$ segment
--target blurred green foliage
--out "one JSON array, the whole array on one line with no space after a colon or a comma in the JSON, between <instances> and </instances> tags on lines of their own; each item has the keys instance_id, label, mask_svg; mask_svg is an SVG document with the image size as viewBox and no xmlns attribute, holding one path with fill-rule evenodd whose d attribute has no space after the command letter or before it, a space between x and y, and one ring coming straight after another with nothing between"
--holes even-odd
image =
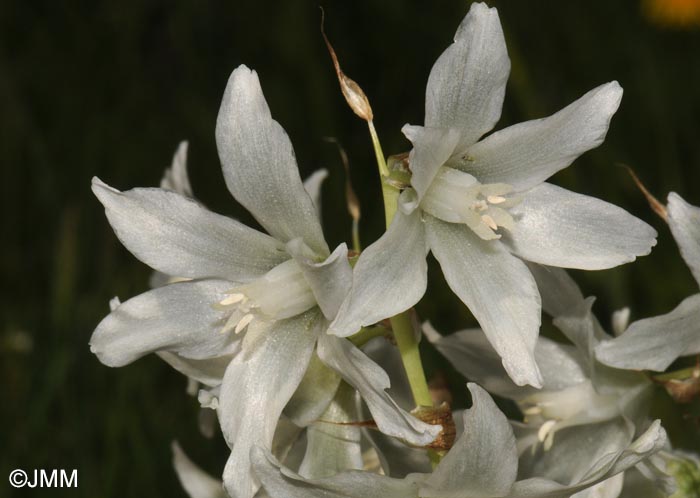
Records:
<instances>
[{"instance_id":1,"label":"blurred green foliage","mask_svg":"<svg viewBox=\"0 0 700 498\"><path fill-rule=\"evenodd\" d=\"M324 189L326 224L331 245L350 239L350 221L344 209L342 168L336 148L321 138L335 136L346 148L363 212L361 232L365 246L380 236L383 219L372 151L365 126L346 108L320 35L318 2L8 1L0 3L0 193L2 229L0 324L0 496L112 497L183 496L170 464L170 440L177 438L192 458L214 474L220 473L228 451L219 435L208 441L197 433L197 401L185 395L185 380L153 356L117 371L101 365L88 349L89 336L115 294L124 299L146 290L149 270L119 245L89 187L93 174L119 188L156 185L179 140L190 139L189 167L195 194L213 210L255 223L225 191L213 140L216 112L230 71L243 62L258 71L273 114L290 134L303 175L325 166L332 174ZM501 126L551 114L598 84L617 78L626 92L605 144L553 178L558 184L621 205L658 228L660 241L652 256L611 271L575 275L587 293L600 297L595 308L604 325L612 310L630 304L633 319L666 312L697 289L662 221L655 218L619 163L631 165L651 190L662 198L673 189L698 206L700 200L700 31L661 29L642 18L637 0L490 1L499 8L513 65ZM399 131L404 123L422 124L425 83L432 64L451 39L470 2L462 1L330 1L325 2L327 30L347 74L362 86L374 106L375 120L386 154L404 152L410 147ZM431 294L418 307L444 332L474 324L467 311L446 289L438 271L431 272ZM11 490L5 478L13 468L78 469L78 490ZM677 445L699 449L698 405L677 407L660 391L656 411L664 415ZM429 371L441 368L429 350ZM452 389L462 392L464 387L453 379Z\"/></svg>"}]
</instances>

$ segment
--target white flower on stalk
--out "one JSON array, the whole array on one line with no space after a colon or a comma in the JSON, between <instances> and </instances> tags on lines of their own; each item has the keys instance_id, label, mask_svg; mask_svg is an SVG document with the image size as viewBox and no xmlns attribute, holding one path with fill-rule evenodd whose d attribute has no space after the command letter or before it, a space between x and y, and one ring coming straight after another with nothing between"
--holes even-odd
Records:
<instances>
[{"instance_id":1,"label":"white flower on stalk","mask_svg":"<svg viewBox=\"0 0 700 498\"><path fill-rule=\"evenodd\" d=\"M150 352L168 352L204 367L223 358L227 368L218 390L217 408L223 433L232 452L223 474L227 491L235 498L249 498L259 486L250 469L249 450L254 443L269 449L282 409L291 409L294 421L303 426L321 415L333 397L341 376L361 393L381 431L420 446L433 440L441 428L422 423L398 407L385 392L389 381L383 370L347 340L324 334L350 286L351 273L345 243L330 254L315 208L301 181L289 137L272 118L255 72L242 65L231 74L217 119L216 138L226 184L235 199L249 211L270 235L258 232L234 220L208 211L197 202L170 190L148 188L121 192L94 178L93 187L119 240L138 258L161 273L189 280L156 288L121 304L99 324L91 339L91 350L108 366L123 366Z\"/></svg>"},{"instance_id":2,"label":"white flower on stalk","mask_svg":"<svg viewBox=\"0 0 700 498\"><path fill-rule=\"evenodd\" d=\"M308 479L282 465L266 450L255 446L251 454L255 470L269 496L273 498L497 498L567 498L577 492L591 487L624 471L657 452L666 441L666 434L657 421L635 440L633 427L620 419L605 426L596 432L594 442L569 433L565 444L561 444L546 464L524 460L519 461L515 438L511 426L486 392L475 384L469 384L473 402L473 407L464 414L464 430L452 448L431 473L412 473L401 479L360 471L343 472L327 478Z\"/></svg>"},{"instance_id":3,"label":"white flower on stalk","mask_svg":"<svg viewBox=\"0 0 700 498\"><path fill-rule=\"evenodd\" d=\"M596 356L599 361L612 367L628 369L663 371L679 357L700 354L700 294L694 294L684 300L672 311L664 315L640 320L633 323L617 338L605 341L596 347ZM667 221L680 250L681 255L690 269L696 281L700 286L700 208L691 205L673 191L668 197L667 210Z\"/></svg>"},{"instance_id":4,"label":"white flower on stalk","mask_svg":"<svg viewBox=\"0 0 700 498\"><path fill-rule=\"evenodd\" d=\"M516 385L506 376L496 351L479 329L463 330L443 337L426 322L423 332L433 345L466 377L482 384L491 392L516 401L524 416L526 427L532 429L530 444L543 443L545 449L550 449L558 431L568 427L606 422L622 416L638 427L647 421L649 400L653 386L652 382L640 372L612 368L597 362L593 351L601 341L608 337L591 311L593 299L584 299L578 287L563 269L529 265L539 286L545 311L554 317L554 323L573 344L565 344L543 337L538 337L535 349L535 358L543 377L542 389Z\"/></svg>"},{"instance_id":5,"label":"white flower on stalk","mask_svg":"<svg viewBox=\"0 0 700 498\"><path fill-rule=\"evenodd\" d=\"M655 243L655 230L616 206L543 182L583 153L601 144L623 93L616 81L597 87L553 116L512 126L480 139L499 119L510 65L497 11L476 2L456 32L455 42L442 54L433 67L427 84L425 126L406 126L403 130L414 146L410 155L411 187L401 194L398 211L387 234L363 252L354 270L353 287L330 331L342 337L352 334L362 327L408 309L424 295L427 282L426 253L432 250L452 290L468 306L501 357L506 370L517 384L541 385L542 380L533 356L540 323L540 299L535 282L523 260L561 267L595 270L614 267L646 254Z\"/></svg>"}]
</instances>

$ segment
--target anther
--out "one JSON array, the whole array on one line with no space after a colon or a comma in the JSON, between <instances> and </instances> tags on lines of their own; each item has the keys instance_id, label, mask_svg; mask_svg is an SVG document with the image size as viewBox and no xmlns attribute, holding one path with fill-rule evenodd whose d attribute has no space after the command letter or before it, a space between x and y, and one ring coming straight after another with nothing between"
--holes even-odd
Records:
<instances>
[{"instance_id":1,"label":"anther","mask_svg":"<svg viewBox=\"0 0 700 498\"><path fill-rule=\"evenodd\" d=\"M490 228L495 231L498 227L496 223L492 217L488 215L482 215L481 218L484 223Z\"/></svg>"},{"instance_id":2,"label":"anther","mask_svg":"<svg viewBox=\"0 0 700 498\"><path fill-rule=\"evenodd\" d=\"M226 298L222 300L219 304L226 306L228 305L232 305L240 302L244 300L245 299L245 295L240 293L233 293Z\"/></svg>"},{"instance_id":3,"label":"anther","mask_svg":"<svg viewBox=\"0 0 700 498\"><path fill-rule=\"evenodd\" d=\"M254 318L254 314L246 314L246 315L242 317L240 321L237 324L234 330L235 334L238 334L243 330L252 322Z\"/></svg>"}]
</instances>

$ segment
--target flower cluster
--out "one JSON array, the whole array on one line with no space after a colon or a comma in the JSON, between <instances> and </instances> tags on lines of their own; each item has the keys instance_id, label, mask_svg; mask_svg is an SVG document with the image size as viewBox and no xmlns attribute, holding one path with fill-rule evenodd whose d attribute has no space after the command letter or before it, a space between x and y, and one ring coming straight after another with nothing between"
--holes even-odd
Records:
<instances>
[{"instance_id":1,"label":"flower cluster","mask_svg":"<svg viewBox=\"0 0 700 498\"><path fill-rule=\"evenodd\" d=\"M119 240L140 260L155 270L149 291L123 302L113 300L111 313L95 328L90 348L106 366L123 366L153 352L186 376L203 409L204 432L211 435L216 420L231 451L221 481L200 470L174 442L174 465L185 490L194 498L311 497L612 497L642 489L633 497L674 492L674 468L697 476L697 460L672 449L658 420L649 418L648 401L655 384L649 371L663 371L678 357L700 353L700 295L691 296L667 315L628 323L629 310L615 314L615 337L604 332L578 287L562 268L597 270L612 268L649 253L657 238L654 229L617 206L546 183L548 178L603 141L623 93L616 81L601 85L549 117L490 132L500 117L510 65L497 10L476 2L458 28L453 44L438 58L428 78L424 125L402 128L413 147L408 157L408 180L398 188L383 174L383 187L396 193L385 206L390 224L382 237L351 259L345 243L331 251L320 224L320 190L326 171L319 171L302 183L288 135L272 117L256 73L243 65L231 73L217 119L216 140L225 182L234 199L251 213L265 233L207 210L194 196L186 171L187 143L182 143L159 188L138 188L122 192L95 178L92 186ZM480 328L442 336L427 322L420 327L411 308L427 293L427 254L435 256L449 286L479 322ZM429 397L417 347L422 334L470 381L471 408L463 412ZM700 210L671 193L666 217L686 261L700 284ZM523 419L508 421L488 392L516 401ZM551 316L567 343L539 336L542 310Z\"/></svg>"}]
</instances>

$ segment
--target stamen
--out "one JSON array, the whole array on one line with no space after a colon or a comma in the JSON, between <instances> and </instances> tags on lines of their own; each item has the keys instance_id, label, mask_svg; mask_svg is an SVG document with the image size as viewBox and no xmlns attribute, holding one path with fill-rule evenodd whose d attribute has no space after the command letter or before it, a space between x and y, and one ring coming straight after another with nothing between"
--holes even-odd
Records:
<instances>
[{"instance_id":1,"label":"stamen","mask_svg":"<svg viewBox=\"0 0 700 498\"><path fill-rule=\"evenodd\" d=\"M557 423L557 420L549 420L542 424L538 431L537 437L540 442L544 442L547 438L548 435Z\"/></svg>"},{"instance_id":2,"label":"stamen","mask_svg":"<svg viewBox=\"0 0 700 498\"><path fill-rule=\"evenodd\" d=\"M495 195L489 195L486 199L488 203L494 204L498 204L502 203L506 201L506 198L501 196Z\"/></svg>"},{"instance_id":3,"label":"stamen","mask_svg":"<svg viewBox=\"0 0 700 498\"><path fill-rule=\"evenodd\" d=\"M482 215L481 218L484 223L490 228L494 231L498 229L498 226L492 217L488 215Z\"/></svg>"},{"instance_id":4,"label":"stamen","mask_svg":"<svg viewBox=\"0 0 700 498\"><path fill-rule=\"evenodd\" d=\"M238 334L244 329L253 321L254 317L254 315L249 313L242 317L240 321L237 324L234 330L235 334Z\"/></svg>"},{"instance_id":5,"label":"stamen","mask_svg":"<svg viewBox=\"0 0 700 498\"><path fill-rule=\"evenodd\" d=\"M222 306L232 305L240 302L244 300L245 300L246 296L244 294L240 293L232 293L226 298L219 302L219 304L224 305Z\"/></svg>"}]
</instances>

